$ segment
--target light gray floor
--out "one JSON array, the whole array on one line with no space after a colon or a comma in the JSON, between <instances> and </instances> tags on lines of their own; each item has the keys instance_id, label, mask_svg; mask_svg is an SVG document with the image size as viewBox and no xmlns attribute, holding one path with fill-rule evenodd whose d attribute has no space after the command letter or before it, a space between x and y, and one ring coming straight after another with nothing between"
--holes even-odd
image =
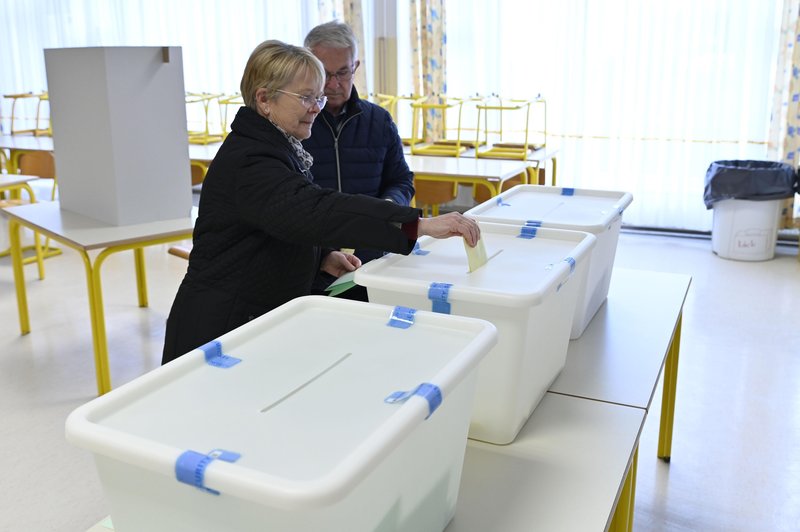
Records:
<instances>
[{"instance_id":1,"label":"light gray floor","mask_svg":"<svg viewBox=\"0 0 800 532\"><path fill-rule=\"evenodd\" d=\"M800 530L800 264L795 247L779 246L775 260L755 263L722 260L711 253L709 240L622 233L615 264L622 267L688 273L694 278L686 301L671 464L656 460L660 391L641 439L635 522L635 530L763 531ZM83 267L79 255L67 249L63 256L47 260L47 279L38 282L33 266L26 267L32 334L20 337L10 262L7 257L0 259L0 389L0 532L86 531L109 513L89 454L64 442L63 423L70 410L93 398L96 389ZM159 365L166 314L187 263L167 254L165 245L146 250L150 308L137 308L132 253L111 256L104 268L105 304L113 385L121 384Z\"/></svg>"}]
</instances>

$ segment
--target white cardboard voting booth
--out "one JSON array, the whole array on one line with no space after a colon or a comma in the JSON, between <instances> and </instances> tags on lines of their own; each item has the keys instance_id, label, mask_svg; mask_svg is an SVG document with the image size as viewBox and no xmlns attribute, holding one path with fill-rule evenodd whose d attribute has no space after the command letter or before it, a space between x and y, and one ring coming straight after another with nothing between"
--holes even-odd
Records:
<instances>
[{"instance_id":1,"label":"white cardboard voting booth","mask_svg":"<svg viewBox=\"0 0 800 532\"><path fill-rule=\"evenodd\" d=\"M102 484L109 499L115 532L412 531L442 531L454 515L478 364L496 341L496 329L486 321L311 295L294 300L192 352L76 409L66 420L67 440L94 453Z\"/></svg>"},{"instance_id":2,"label":"white cardboard voting booth","mask_svg":"<svg viewBox=\"0 0 800 532\"><path fill-rule=\"evenodd\" d=\"M632 194L625 192L605 191L534 185L519 185L469 210L465 214L484 221L583 231L594 235L598 239L592 251L585 290L578 298L570 336L573 339L580 337L599 308L607 297L624 209L632 202Z\"/></svg>"},{"instance_id":3,"label":"white cardboard voting booth","mask_svg":"<svg viewBox=\"0 0 800 532\"><path fill-rule=\"evenodd\" d=\"M191 186L181 48L177 47L97 47L45 49L45 59L61 208L114 225L128 225L189 217L192 207Z\"/></svg>"},{"instance_id":4,"label":"white cardboard voting booth","mask_svg":"<svg viewBox=\"0 0 800 532\"><path fill-rule=\"evenodd\" d=\"M498 343L482 363L479 370L477 393L468 437L497 444L507 444L513 440L565 363L572 317L579 294L585 281L589 255L596 237L582 232L520 227L509 225L481 223L481 233L489 259L485 265L469 274L463 239L420 239L419 248L407 256L387 255L356 270L355 282L367 287L369 300L376 303L406 306L457 315L477 317L491 321L498 328Z\"/></svg>"}]
</instances>

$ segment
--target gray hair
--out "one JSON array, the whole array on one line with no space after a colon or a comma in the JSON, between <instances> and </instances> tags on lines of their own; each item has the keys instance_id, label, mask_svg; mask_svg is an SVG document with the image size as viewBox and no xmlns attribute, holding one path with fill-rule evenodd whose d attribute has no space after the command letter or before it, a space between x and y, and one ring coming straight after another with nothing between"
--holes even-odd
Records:
<instances>
[{"instance_id":1,"label":"gray hair","mask_svg":"<svg viewBox=\"0 0 800 532\"><path fill-rule=\"evenodd\" d=\"M349 25L334 20L329 22L321 24L315 27L309 32L304 41L304 47L311 49L318 46L334 48L350 48L353 62L358 58L358 47L355 35Z\"/></svg>"},{"instance_id":2,"label":"gray hair","mask_svg":"<svg viewBox=\"0 0 800 532\"><path fill-rule=\"evenodd\" d=\"M277 91L292 82L297 74L304 71L310 74L315 82L322 88L325 78L325 73L322 64L310 51L305 48L287 44L277 40L268 40L257 46L249 58L244 71L240 86L241 93L245 104L255 110L256 104L255 95L258 89L265 88L269 97L273 97Z\"/></svg>"}]
</instances>

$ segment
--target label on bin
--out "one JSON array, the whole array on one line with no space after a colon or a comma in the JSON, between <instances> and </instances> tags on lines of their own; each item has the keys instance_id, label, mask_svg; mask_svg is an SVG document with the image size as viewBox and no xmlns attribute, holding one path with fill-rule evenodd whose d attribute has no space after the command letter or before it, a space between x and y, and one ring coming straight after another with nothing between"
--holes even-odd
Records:
<instances>
[{"instance_id":1,"label":"label on bin","mask_svg":"<svg viewBox=\"0 0 800 532\"><path fill-rule=\"evenodd\" d=\"M176 477L178 481L194 486L202 490L215 495L219 495L221 493L205 486L204 481L205 470L213 460L220 460L232 463L238 460L241 456L241 454L221 449L216 449L206 454L202 454L195 451L186 451L180 455L176 461L175 468Z\"/></svg>"},{"instance_id":2,"label":"label on bin","mask_svg":"<svg viewBox=\"0 0 800 532\"><path fill-rule=\"evenodd\" d=\"M426 419L428 419L439 406L442 401L441 389L437 386L429 383L422 383L416 389L409 391L398 391L394 392L385 398L384 402L391 404L398 403L403 403L411 397L415 395L423 397L428 402L429 408L429 413Z\"/></svg>"},{"instance_id":3,"label":"label on bin","mask_svg":"<svg viewBox=\"0 0 800 532\"><path fill-rule=\"evenodd\" d=\"M437 313L450 314L451 312L451 306L448 300L449 294L449 290L452 285L451 283L439 283L435 282L430 285L428 292L428 297L432 302L432 311Z\"/></svg>"},{"instance_id":4,"label":"label on bin","mask_svg":"<svg viewBox=\"0 0 800 532\"><path fill-rule=\"evenodd\" d=\"M402 306L396 306L393 310L387 325L398 328L407 329L414 324L414 316L416 312L416 309Z\"/></svg>"},{"instance_id":5,"label":"label on bin","mask_svg":"<svg viewBox=\"0 0 800 532\"><path fill-rule=\"evenodd\" d=\"M230 356L223 353L221 344L218 340L214 340L198 348L204 352L206 364L221 368L229 368L241 362L241 359Z\"/></svg>"}]
</instances>

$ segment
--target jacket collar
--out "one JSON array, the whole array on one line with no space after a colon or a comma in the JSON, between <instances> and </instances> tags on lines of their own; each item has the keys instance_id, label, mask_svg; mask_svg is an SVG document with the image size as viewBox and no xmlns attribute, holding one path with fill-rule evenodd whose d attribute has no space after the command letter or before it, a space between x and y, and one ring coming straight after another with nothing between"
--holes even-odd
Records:
<instances>
[{"instance_id":1,"label":"jacket collar","mask_svg":"<svg viewBox=\"0 0 800 532\"><path fill-rule=\"evenodd\" d=\"M301 173L309 175L301 163L289 141L280 130L268 120L249 107L243 105L237 112L236 116L231 124L231 130L238 135L255 140L266 148L272 147L271 151L275 151L273 155L283 159Z\"/></svg>"}]
</instances>

